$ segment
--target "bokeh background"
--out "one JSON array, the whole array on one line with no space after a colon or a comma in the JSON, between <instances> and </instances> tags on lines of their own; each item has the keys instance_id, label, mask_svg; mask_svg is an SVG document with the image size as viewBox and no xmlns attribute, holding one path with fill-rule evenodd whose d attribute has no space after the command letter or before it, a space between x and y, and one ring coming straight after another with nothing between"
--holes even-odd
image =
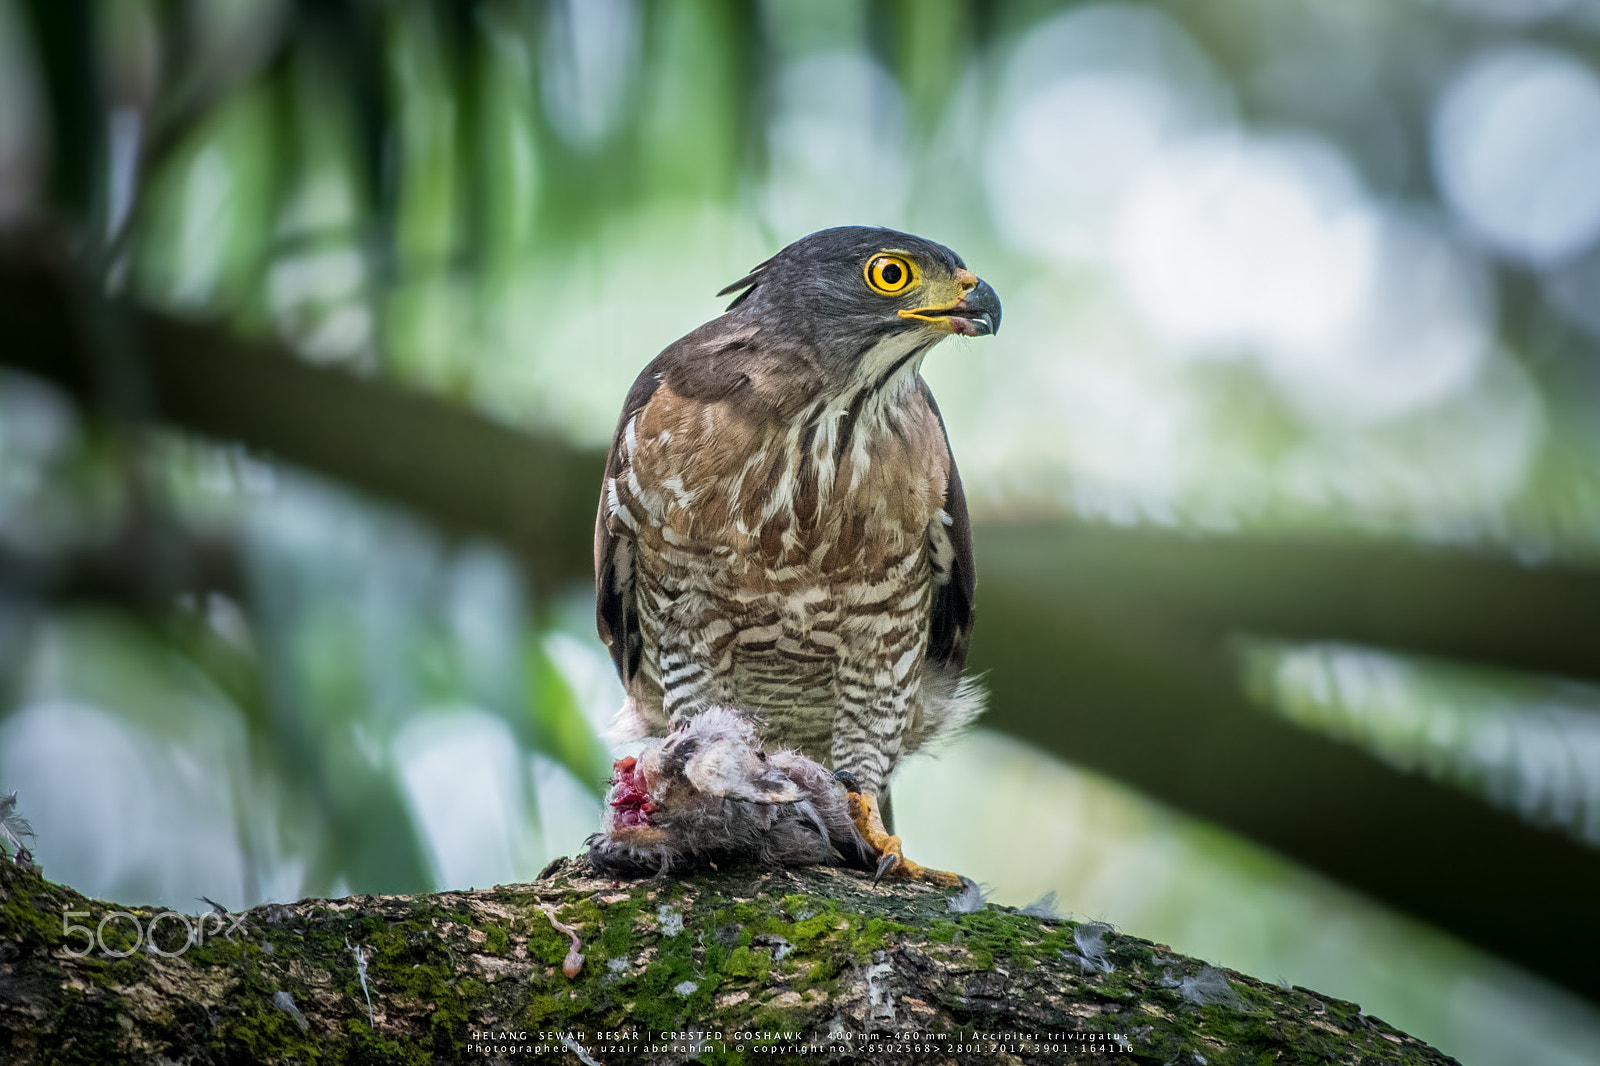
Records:
<instances>
[{"instance_id":1,"label":"bokeh background","mask_svg":"<svg viewBox=\"0 0 1600 1066\"><path fill-rule=\"evenodd\" d=\"M593 628L588 543L602 455L627 385L658 349L721 310L713 292L795 237L844 222L903 227L954 246L1006 302L998 339L947 342L927 360L977 521L980 614L972 657L994 694L986 726L896 780L896 816L918 859L978 876L1008 905L1055 890L1061 907L1228 966L1350 999L1471 1064L1600 1062L1600 50L1598 0L1191 0L1151 3L638 0L0 0L0 788L18 791L47 875L94 895L182 908L527 880L594 830L612 755L601 734L621 694Z\"/></svg>"}]
</instances>

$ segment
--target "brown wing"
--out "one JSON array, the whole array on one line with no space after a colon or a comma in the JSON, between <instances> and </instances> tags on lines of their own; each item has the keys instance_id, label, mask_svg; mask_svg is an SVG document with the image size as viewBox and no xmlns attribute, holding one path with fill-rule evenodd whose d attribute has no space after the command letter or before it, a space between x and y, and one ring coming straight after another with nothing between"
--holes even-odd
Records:
<instances>
[{"instance_id":1,"label":"brown wing","mask_svg":"<svg viewBox=\"0 0 1600 1066\"><path fill-rule=\"evenodd\" d=\"M643 647L635 598L635 541L628 527L612 514L610 488L614 480L627 474L626 429L631 419L646 410L664 383L670 395L696 402L731 400L755 404L766 402L751 382L761 376L761 364L775 357L773 352L760 353L751 344L759 330L726 315L707 323L668 347L639 374L627 397L610 447L598 508L594 543L598 633L608 647L623 684L629 684L639 668Z\"/></svg>"},{"instance_id":2,"label":"brown wing","mask_svg":"<svg viewBox=\"0 0 1600 1066\"><path fill-rule=\"evenodd\" d=\"M929 530L930 557L933 561L934 580L927 662L956 674L964 667L974 618L976 573L973 559L970 521L964 492L940 411L927 384L919 380L921 391L939 426L949 458L949 469L943 511L950 519L948 525L938 518Z\"/></svg>"},{"instance_id":3,"label":"brown wing","mask_svg":"<svg viewBox=\"0 0 1600 1066\"><path fill-rule=\"evenodd\" d=\"M636 607L634 581L635 542L628 528L612 515L610 489L614 479L623 474L625 458L623 435L628 422L648 404L659 386L658 357L639 375L627 396L608 455L599 499L594 544L597 608L597 627L600 637L607 646L623 684L628 686L638 669L643 647Z\"/></svg>"}]
</instances>

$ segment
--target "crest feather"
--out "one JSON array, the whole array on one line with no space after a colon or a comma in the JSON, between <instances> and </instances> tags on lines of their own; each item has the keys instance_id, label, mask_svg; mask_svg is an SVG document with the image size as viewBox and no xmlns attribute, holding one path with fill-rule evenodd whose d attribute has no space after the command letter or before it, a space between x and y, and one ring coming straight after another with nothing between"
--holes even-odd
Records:
<instances>
[{"instance_id":1,"label":"crest feather","mask_svg":"<svg viewBox=\"0 0 1600 1066\"><path fill-rule=\"evenodd\" d=\"M738 294L726 309L730 311L736 308L752 294L762 279L762 274L771 263L771 258L753 268L748 274L718 291L716 295L720 297L737 292Z\"/></svg>"}]
</instances>

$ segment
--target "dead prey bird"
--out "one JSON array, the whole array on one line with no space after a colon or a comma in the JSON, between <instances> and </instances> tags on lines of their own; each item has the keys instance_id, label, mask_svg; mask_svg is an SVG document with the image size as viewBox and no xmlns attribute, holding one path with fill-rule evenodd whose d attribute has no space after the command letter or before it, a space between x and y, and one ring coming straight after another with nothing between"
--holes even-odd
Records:
<instances>
[{"instance_id":1,"label":"dead prey bird","mask_svg":"<svg viewBox=\"0 0 1600 1066\"><path fill-rule=\"evenodd\" d=\"M628 875L652 874L708 861L746 859L770 865L840 865L919 879L942 885L960 884L959 879L906 861L860 794L820 764L797 751L762 752L755 723L737 710L714 706L689 719L664 738L653 741L640 755L616 761L602 831L588 838L589 859L597 868ZM867 825L866 836L856 827L858 819Z\"/></svg>"}]
</instances>

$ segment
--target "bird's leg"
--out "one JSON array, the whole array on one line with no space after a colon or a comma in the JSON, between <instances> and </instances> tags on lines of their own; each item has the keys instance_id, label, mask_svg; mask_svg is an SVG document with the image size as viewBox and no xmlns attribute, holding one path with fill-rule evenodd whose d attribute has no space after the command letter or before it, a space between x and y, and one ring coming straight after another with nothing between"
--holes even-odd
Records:
<instances>
[{"instance_id":1,"label":"bird's leg","mask_svg":"<svg viewBox=\"0 0 1600 1066\"><path fill-rule=\"evenodd\" d=\"M835 774L846 786L851 817L861 835L880 857L874 883L886 876L909 879L944 887L958 887L964 883L959 875L922 866L904 857L901 839L886 830L882 821L876 796L860 791L853 776L846 771L840 771Z\"/></svg>"},{"instance_id":2,"label":"bird's leg","mask_svg":"<svg viewBox=\"0 0 1600 1066\"><path fill-rule=\"evenodd\" d=\"M882 671L855 670L850 662L841 662L836 673L839 702L832 742L832 762L849 793L849 811L858 831L880 857L875 882L888 875L949 887L961 885L960 876L924 867L904 857L901 839L884 826L876 795L898 760L905 723L908 719L906 687Z\"/></svg>"}]
</instances>

